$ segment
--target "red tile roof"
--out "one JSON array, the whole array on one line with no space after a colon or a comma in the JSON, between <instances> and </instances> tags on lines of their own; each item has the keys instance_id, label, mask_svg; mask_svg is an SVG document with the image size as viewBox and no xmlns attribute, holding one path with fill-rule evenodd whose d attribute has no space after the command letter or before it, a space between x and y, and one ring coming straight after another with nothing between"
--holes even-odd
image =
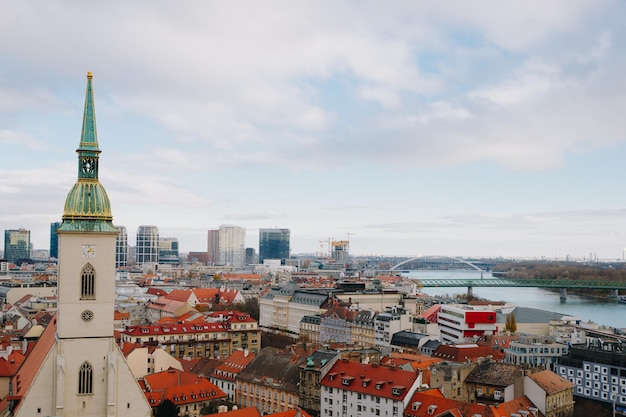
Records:
<instances>
[{"instance_id":1,"label":"red tile roof","mask_svg":"<svg viewBox=\"0 0 626 417\"><path fill-rule=\"evenodd\" d=\"M215 385L206 378L178 370L170 369L169 370L145 376L144 379L145 386L148 391L144 392L151 407L157 407L163 400L168 399L176 405L186 404L200 402L204 402L227 397L227 394L222 391Z\"/></svg>"},{"instance_id":2,"label":"red tile roof","mask_svg":"<svg viewBox=\"0 0 626 417\"><path fill-rule=\"evenodd\" d=\"M261 417L260 413L256 407L250 407L246 408L243 408L235 410L227 411L228 412L209 414L200 417L218 417L216 416L223 417Z\"/></svg>"},{"instance_id":3,"label":"red tile roof","mask_svg":"<svg viewBox=\"0 0 626 417\"><path fill-rule=\"evenodd\" d=\"M294 417L298 416L305 417L312 417L307 413L303 410L291 409L293 410L289 410L281 412L270 414L268 414L264 417Z\"/></svg>"},{"instance_id":4,"label":"red tile roof","mask_svg":"<svg viewBox=\"0 0 626 417\"><path fill-rule=\"evenodd\" d=\"M0 358L0 377L9 377L15 375L20 366L25 360L25 356L19 351L13 351L8 355L8 359L3 358L5 357Z\"/></svg>"},{"instance_id":5,"label":"red tile roof","mask_svg":"<svg viewBox=\"0 0 626 417\"><path fill-rule=\"evenodd\" d=\"M490 406L490 410L493 417L508 417L514 413L521 415L525 415L519 411L526 411L529 417L534 417L535 415L538 417L545 417L526 396L517 398L510 401ZM533 414L536 412L538 414Z\"/></svg>"},{"instance_id":6,"label":"red tile roof","mask_svg":"<svg viewBox=\"0 0 626 417\"><path fill-rule=\"evenodd\" d=\"M415 372L382 366L366 364L344 360L339 360L335 364L321 382L321 385L333 388L371 395L396 400L403 400L413 386L416 382L418 376Z\"/></svg>"},{"instance_id":7,"label":"red tile roof","mask_svg":"<svg viewBox=\"0 0 626 417\"><path fill-rule=\"evenodd\" d=\"M221 379L234 381L237 374L243 370L254 358L255 354L247 351L239 350L235 350L224 362L223 364L217 367L213 373L213 377Z\"/></svg>"},{"instance_id":8,"label":"red tile roof","mask_svg":"<svg viewBox=\"0 0 626 417\"><path fill-rule=\"evenodd\" d=\"M218 322L213 323L195 324L172 324L136 326L128 326L125 330L121 332L123 335L132 336L170 335L196 333L225 332L228 330L224 324L225 323Z\"/></svg>"},{"instance_id":9,"label":"red tile roof","mask_svg":"<svg viewBox=\"0 0 626 417\"><path fill-rule=\"evenodd\" d=\"M188 301L192 294L192 290L182 289L175 289L165 296L168 299L175 300L183 302L188 302Z\"/></svg>"},{"instance_id":10,"label":"red tile roof","mask_svg":"<svg viewBox=\"0 0 626 417\"><path fill-rule=\"evenodd\" d=\"M575 384L561 377L553 372L549 370L546 370L529 375L529 378L533 380L536 384L540 386L546 393L551 394L573 388Z\"/></svg>"},{"instance_id":11,"label":"red tile roof","mask_svg":"<svg viewBox=\"0 0 626 417\"><path fill-rule=\"evenodd\" d=\"M483 405L474 404L445 398L439 389L434 388L425 391L415 392L404 411L404 417L429 417L442 415L446 412L456 417L468 417L476 415L487 415L487 407Z\"/></svg>"}]
</instances>

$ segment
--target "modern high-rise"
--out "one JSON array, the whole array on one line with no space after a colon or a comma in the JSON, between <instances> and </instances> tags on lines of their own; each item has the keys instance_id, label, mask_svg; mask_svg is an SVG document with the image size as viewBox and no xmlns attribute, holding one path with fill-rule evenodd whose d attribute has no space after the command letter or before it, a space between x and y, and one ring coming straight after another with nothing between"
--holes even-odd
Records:
<instances>
[{"instance_id":1,"label":"modern high-rise","mask_svg":"<svg viewBox=\"0 0 626 417\"><path fill-rule=\"evenodd\" d=\"M279 259L283 261L289 258L290 254L290 229L270 228L261 228L259 231L259 263L262 264L265 259Z\"/></svg>"},{"instance_id":2,"label":"modern high-rise","mask_svg":"<svg viewBox=\"0 0 626 417\"><path fill-rule=\"evenodd\" d=\"M30 240L30 230L19 229L17 230L5 230L4 251L4 258L9 262L15 263L30 260L31 245Z\"/></svg>"},{"instance_id":3,"label":"modern high-rise","mask_svg":"<svg viewBox=\"0 0 626 417\"><path fill-rule=\"evenodd\" d=\"M219 263L229 266L237 267L241 267L245 266L245 229L242 227L231 225L221 225L219 231Z\"/></svg>"},{"instance_id":4,"label":"modern high-rise","mask_svg":"<svg viewBox=\"0 0 626 417\"><path fill-rule=\"evenodd\" d=\"M128 242L127 230L125 226L118 226L119 232L116 239L116 268L128 267L128 257L129 253Z\"/></svg>"},{"instance_id":5,"label":"modern high-rise","mask_svg":"<svg viewBox=\"0 0 626 417\"><path fill-rule=\"evenodd\" d=\"M147 225L138 226L136 241L136 249L135 260L138 265L149 264L157 264L159 261L159 232L157 226Z\"/></svg>"},{"instance_id":6,"label":"modern high-rise","mask_svg":"<svg viewBox=\"0 0 626 417\"><path fill-rule=\"evenodd\" d=\"M215 264L219 263L219 229L215 230L208 230L207 253L208 251L208 263Z\"/></svg>"},{"instance_id":7,"label":"modern high-rise","mask_svg":"<svg viewBox=\"0 0 626 417\"><path fill-rule=\"evenodd\" d=\"M57 230L58 228L61 224L61 222L53 222L50 226L50 249L49 254L50 258L58 258L58 239Z\"/></svg>"},{"instance_id":8,"label":"modern high-rise","mask_svg":"<svg viewBox=\"0 0 626 417\"><path fill-rule=\"evenodd\" d=\"M179 243L177 238L171 237L166 238L159 238L159 263L164 264L180 264L179 253Z\"/></svg>"},{"instance_id":9,"label":"modern high-rise","mask_svg":"<svg viewBox=\"0 0 626 417\"><path fill-rule=\"evenodd\" d=\"M345 240L340 241L332 241L331 246L332 244L332 259L339 264L349 262L349 241Z\"/></svg>"}]
</instances>

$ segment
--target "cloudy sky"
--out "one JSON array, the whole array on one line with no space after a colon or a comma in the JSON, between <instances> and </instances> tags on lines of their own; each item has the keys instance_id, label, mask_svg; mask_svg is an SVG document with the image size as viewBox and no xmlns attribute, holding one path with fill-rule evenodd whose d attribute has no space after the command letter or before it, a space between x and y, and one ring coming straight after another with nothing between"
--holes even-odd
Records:
<instances>
[{"instance_id":1,"label":"cloudy sky","mask_svg":"<svg viewBox=\"0 0 626 417\"><path fill-rule=\"evenodd\" d=\"M626 151L626 3L615 1L589 0L520 2L314 1L185 1L32 2L0 2L0 229L30 228L34 248L49 248L49 223L60 220L66 195L78 174L75 150L79 143L87 71L93 71L99 144L101 148L100 177L111 199L115 224L127 226L132 241L138 225L157 224L162 237L178 237L182 252L206 250L206 231L225 223L246 227L248 247L258 246L258 228L277 227L291 228L292 253L327 251L322 241L350 239L351 254L494 256L622 259L626 242L626 194L624 190Z\"/></svg>"}]
</instances>

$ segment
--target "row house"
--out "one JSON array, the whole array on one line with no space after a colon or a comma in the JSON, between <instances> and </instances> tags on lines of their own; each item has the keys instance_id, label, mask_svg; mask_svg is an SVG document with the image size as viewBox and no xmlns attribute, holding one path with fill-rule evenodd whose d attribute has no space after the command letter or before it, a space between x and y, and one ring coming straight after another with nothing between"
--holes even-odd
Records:
<instances>
[{"instance_id":1,"label":"row house","mask_svg":"<svg viewBox=\"0 0 626 417\"><path fill-rule=\"evenodd\" d=\"M231 340L231 345L232 349L240 349L248 350L254 353L258 353L261 348L260 330L258 327L258 322L247 313L234 310L226 310L224 311L210 312L206 314L207 320L212 320L224 323L229 333Z\"/></svg>"},{"instance_id":2,"label":"row house","mask_svg":"<svg viewBox=\"0 0 626 417\"><path fill-rule=\"evenodd\" d=\"M301 319L300 326L300 339L313 344L320 344L320 331L321 315L316 315L314 316L305 316Z\"/></svg>"},{"instance_id":3,"label":"row house","mask_svg":"<svg viewBox=\"0 0 626 417\"><path fill-rule=\"evenodd\" d=\"M482 360L472 369L466 377L464 383L464 387L467 391L468 395L468 401L472 403L497 404L512 400L523 395L524 385L524 370L518 366L487 360Z\"/></svg>"},{"instance_id":4,"label":"row house","mask_svg":"<svg viewBox=\"0 0 626 417\"><path fill-rule=\"evenodd\" d=\"M204 357L217 358L227 358L232 352L231 338L224 323L207 323L203 324L171 324L140 326L130 326L121 332L122 348L126 343L160 347L176 358L190 360Z\"/></svg>"},{"instance_id":5,"label":"row house","mask_svg":"<svg viewBox=\"0 0 626 417\"><path fill-rule=\"evenodd\" d=\"M264 414L281 412L297 408L299 404L299 377L298 356L288 351L268 347L263 349L245 369L238 374L235 399L238 407L255 407Z\"/></svg>"},{"instance_id":6,"label":"row house","mask_svg":"<svg viewBox=\"0 0 626 417\"><path fill-rule=\"evenodd\" d=\"M226 399L227 395L208 379L174 369L149 375L139 382L148 402L154 411L161 403L166 400L173 402L175 406L179 408L181 415L186 415L190 417L199 417L203 407L216 400Z\"/></svg>"},{"instance_id":7,"label":"row house","mask_svg":"<svg viewBox=\"0 0 626 417\"><path fill-rule=\"evenodd\" d=\"M344 360L339 360L331 369L321 382L321 417L349 416L354 417L371 416L401 417L412 395L421 384L421 374L392 367L366 364Z\"/></svg>"},{"instance_id":8,"label":"row house","mask_svg":"<svg viewBox=\"0 0 626 417\"><path fill-rule=\"evenodd\" d=\"M317 350L307 358L306 362L299 365L300 380L299 387L299 393L300 407L310 413L312 416L319 417L320 413L321 396L320 383L335 363L339 358L338 353L329 351Z\"/></svg>"},{"instance_id":9,"label":"row house","mask_svg":"<svg viewBox=\"0 0 626 417\"><path fill-rule=\"evenodd\" d=\"M328 299L328 295L323 293L300 291L298 286L294 283L289 283L279 289L273 288L261 296L259 302L260 317L259 322L259 327L290 335L293 337L299 335L301 319L305 316L314 316L323 313L323 307Z\"/></svg>"},{"instance_id":10,"label":"row house","mask_svg":"<svg viewBox=\"0 0 626 417\"><path fill-rule=\"evenodd\" d=\"M341 306L336 306L329 309L321 315L320 324L320 341L323 343L342 343L351 344L351 327L357 312Z\"/></svg>"},{"instance_id":11,"label":"row house","mask_svg":"<svg viewBox=\"0 0 626 417\"><path fill-rule=\"evenodd\" d=\"M525 377L524 384L524 393L537 407L545 417L564 417L573 415L574 407L573 392L575 384L549 370L545 370Z\"/></svg>"},{"instance_id":12,"label":"row house","mask_svg":"<svg viewBox=\"0 0 626 417\"><path fill-rule=\"evenodd\" d=\"M368 310L364 309L359 311L353 321L350 329L351 333L351 340L354 345L361 347L369 347L374 346L375 337L374 324L374 320L377 313L373 310Z\"/></svg>"},{"instance_id":13,"label":"row house","mask_svg":"<svg viewBox=\"0 0 626 417\"><path fill-rule=\"evenodd\" d=\"M255 354L245 350L238 349L233 352L225 361L214 370L210 377L211 382L212 382L227 394L230 401L232 402L236 402L236 379L239 373L243 371L255 357Z\"/></svg>"}]
</instances>

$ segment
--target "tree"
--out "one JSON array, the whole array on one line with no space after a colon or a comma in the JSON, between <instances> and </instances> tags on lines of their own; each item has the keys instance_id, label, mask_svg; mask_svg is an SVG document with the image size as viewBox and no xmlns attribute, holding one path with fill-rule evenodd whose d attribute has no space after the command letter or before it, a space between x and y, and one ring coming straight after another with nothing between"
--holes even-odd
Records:
<instances>
[{"instance_id":1,"label":"tree","mask_svg":"<svg viewBox=\"0 0 626 417\"><path fill-rule=\"evenodd\" d=\"M517 327L515 315L514 313L510 313L506 318L504 331L510 331L508 332L514 333L517 331Z\"/></svg>"},{"instance_id":2,"label":"tree","mask_svg":"<svg viewBox=\"0 0 626 417\"><path fill-rule=\"evenodd\" d=\"M177 417L179 413L179 408L170 400L166 398L156 409L156 417Z\"/></svg>"}]
</instances>

